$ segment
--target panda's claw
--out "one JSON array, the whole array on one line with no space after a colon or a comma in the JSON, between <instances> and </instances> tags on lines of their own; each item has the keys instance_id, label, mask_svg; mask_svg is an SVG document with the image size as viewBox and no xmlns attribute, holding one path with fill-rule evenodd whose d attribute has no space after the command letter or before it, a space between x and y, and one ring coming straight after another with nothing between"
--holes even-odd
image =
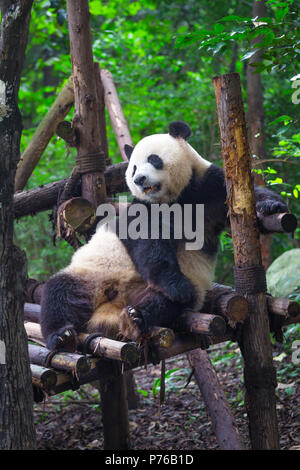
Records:
<instances>
[{"instance_id":1,"label":"panda's claw","mask_svg":"<svg viewBox=\"0 0 300 470\"><path fill-rule=\"evenodd\" d=\"M58 351L75 352L77 347L77 333L75 329L71 327L63 327L51 335L47 339L47 346L50 350L54 351Z\"/></svg>"},{"instance_id":2,"label":"panda's claw","mask_svg":"<svg viewBox=\"0 0 300 470\"><path fill-rule=\"evenodd\" d=\"M123 309L120 319L120 332L123 337L129 339L136 341L141 341L143 337L147 331L147 326L143 314L139 311L132 307L128 306L127 308Z\"/></svg>"}]
</instances>

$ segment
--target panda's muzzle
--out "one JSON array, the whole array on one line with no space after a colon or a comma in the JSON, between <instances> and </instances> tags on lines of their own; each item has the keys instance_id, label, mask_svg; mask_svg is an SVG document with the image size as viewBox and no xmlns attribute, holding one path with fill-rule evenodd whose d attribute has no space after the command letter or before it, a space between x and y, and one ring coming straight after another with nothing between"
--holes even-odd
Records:
<instances>
[{"instance_id":1,"label":"panda's muzzle","mask_svg":"<svg viewBox=\"0 0 300 470\"><path fill-rule=\"evenodd\" d=\"M158 191L160 190L161 184L159 183L154 184L150 184L150 183L145 176L141 175L139 176L138 176L134 179L134 183L138 186L139 186L142 191L146 194Z\"/></svg>"}]
</instances>

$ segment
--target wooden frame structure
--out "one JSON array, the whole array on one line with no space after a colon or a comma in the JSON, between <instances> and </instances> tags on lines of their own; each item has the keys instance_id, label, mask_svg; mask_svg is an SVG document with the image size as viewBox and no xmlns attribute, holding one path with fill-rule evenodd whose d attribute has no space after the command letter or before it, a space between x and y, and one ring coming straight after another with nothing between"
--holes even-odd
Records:
<instances>
[{"instance_id":1,"label":"wooden frame structure","mask_svg":"<svg viewBox=\"0 0 300 470\"><path fill-rule=\"evenodd\" d=\"M42 401L46 395L54 395L99 379L102 407L105 449L128 449L130 444L124 372L146 363L158 362L182 353L187 353L198 384L211 417L219 444L222 449L244 449L243 445L213 367L205 350L209 345L231 340L239 342L246 364L247 393L254 397L254 404L249 413L250 433L253 448L278 448L278 435L274 415L266 414L266 403L261 402L259 396L260 383L252 384L253 374L262 372L256 364L253 372L253 359L259 353L252 348L253 337L263 333L263 338L257 341L262 344L269 332L267 320L277 325L277 334L283 325L300 321L300 306L293 301L271 297L263 292L253 294L214 284L206 299L202 312L188 312L180 319L175 332L165 328L153 328L148 350L130 342L116 341L96 335L81 335L78 351L74 353L54 353L46 349L39 325L40 303L43 285L35 280L28 280L26 301L24 309L25 328L28 336L35 401ZM96 207L111 196L126 191L125 172L127 167L124 144L133 144L111 74L93 63L89 23L88 1L67 0L73 75L61 92L35 133L19 164L16 180L14 203L15 219L56 207L58 233L76 248L76 233L88 236L94 219ZM245 158L246 174L250 172L249 157L238 75L232 74L214 79L215 84L227 181L233 177L230 171L236 163L235 158ZM75 169L69 178L27 191L21 191L55 131L76 148L78 153ZM260 266L260 255L257 246L258 235L255 231L255 215L251 199L247 230L251 234L254 245L250 247L252 259L240 249L236 250L236 266ZM276 214L268 217L259 217L259 223L272 231L293 232L298 222L292 214ZM106 106L124 162L106 167L108 151L104 110ZM237 245L243 236L236 224L241 209L244 222L248 207L237 209L230 203L233 230ZM264 426L256 418L260 411L273 430L258 434L260 439L255 438L253 428ZM75 101L75 111L72 125L59 125L71 107ZM270 351L259 350L260 360L268 360L271 371ZM269 399L272 403L274 392L274 383L269 381ZM238 123L238 128L231 135L233 121ZM249 195L253 191L249 177ZM259 332L261 317L265 323ZM233 106L229 113L225 103ZM232 159L229 163L226 159L228 155ZM230 195L234 191L228 186Z\"/></svg>"}]
</instances>

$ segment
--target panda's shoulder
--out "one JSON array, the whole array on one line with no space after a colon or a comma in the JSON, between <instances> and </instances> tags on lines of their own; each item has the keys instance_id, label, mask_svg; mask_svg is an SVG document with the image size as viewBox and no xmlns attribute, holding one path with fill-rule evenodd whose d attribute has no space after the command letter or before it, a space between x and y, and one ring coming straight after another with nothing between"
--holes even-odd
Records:
<instances>
[{"instance_id":1,"label":"panda's shoulder","mask_svg":"<svg viewBox=\"0 0 300 470\"><path fill-rule=\"evenodd\" d=\"M225 179L223 169L212 164L211 164L205 172L201 175L199 175L194 172L188 186L182 193L183 203L186 200L195 199L195 202L201 203L199 202L207 203L215 201L225 202L226 198L226 194Z\"/></svg>"}]
</instances>

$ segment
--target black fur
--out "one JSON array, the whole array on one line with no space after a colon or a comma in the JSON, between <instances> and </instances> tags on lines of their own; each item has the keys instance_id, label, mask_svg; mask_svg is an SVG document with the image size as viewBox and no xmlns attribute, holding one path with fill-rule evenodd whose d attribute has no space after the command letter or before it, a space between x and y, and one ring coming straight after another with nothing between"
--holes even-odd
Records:
<instances>
[{"instance_id":1,"label":"black fur","mask_svg":"<svg viewBox=\"0 0 300 470\"><path fill-rule=\"evenodd\" d=\"M62 342L62 335L65 329L69 329L74 336L79 332L84 330L86 324L93 312L91 297L89 294L90 287L84 282L66 273L60 273L51 277L45 285L41 303L41 325L42 333L46 341L46 344L49 349L64 349Z\"/></svg>"},{"instance_id":2,"label":"black fur","mask_svg":"<svg viewBox=\"0 0 300 470\"><path fill-rule=\"evenodd\" d=\"M150 154L152 155L148 156L147 161L152 164L155 168L159 170L163 169L163 161L159 156L155 154Z\"/></svg>"},{"instance_id":3,"label":"black fur","mask_svg":"<svg viewBox=\"0 0 300 470\"><path fill-rule=\"evenodd\" d=\"M154 290L153 288L149 287L143 293L139 302L135 303L132 307L136 310L135 317L138 321L140 332L146 334L150 326L157 325L162 327L175 328L177 319L182 311L182 305L178 302L173 302L163 294Z\"/></svg>"},{"instance_id":4,"label":"black fur","mask_svg":"<svg viewBox=\"0 0 300 470\"><path fill-rule=\"evenodd\" d=\"M152 291L143 299L135 305L136 310L140 311L141 321L141 328L145 329L152 325L169 326L173 325L182 310L192 305L195 297L195 292L193 286L181 271L177 260L176 251L179 241L171 237L168 241L161 238L159 240L143 239L134 240L128 239L122 241L142 278L153 287ZM204 243L202 251L209 256L215 256L218 249L220 234L228 223L226 200L226 191L224 174L221 168L211 165L202 179L193 174L189 184L182 192L177 202L182 205L187 204L204 204ZM267 189L256 186L254 190L257 201L257 209L264 214L279 212L284 212L288 209L281 197ZM132 203L144 204L148 209L149 218L148 222L149 234L151 225L150 212L150 203L135 199ZM196 227L195 211L193 217L193 231ZM132 219L128 217L128 224ZM170 234L174 233L170 227Z\"/></svg>"},{"instance_id":5,"label":"black fur","mask_svg":"<svg viewBox=\"0 0 300 470\"><path fill-rule=\"evenodd\" d=\"M128 159L129 161L131 156L131 155L133 151L134 147L131 146L127 144L124 145L124 150L126 155Z\"/></svg>"},{"instance_id":6,"label":"black fur","mask_svg":"<svg viewBox=\"0 0 300 470\"><path fill-rule=\"evenodd\" d=\"M191 134L191 130L189 126L184 122L180 121L174 121L176 122L172 122L169 126L169 133L172 137L176 138L180 137L186 140Z\"/></svg>"}]
</instances>

